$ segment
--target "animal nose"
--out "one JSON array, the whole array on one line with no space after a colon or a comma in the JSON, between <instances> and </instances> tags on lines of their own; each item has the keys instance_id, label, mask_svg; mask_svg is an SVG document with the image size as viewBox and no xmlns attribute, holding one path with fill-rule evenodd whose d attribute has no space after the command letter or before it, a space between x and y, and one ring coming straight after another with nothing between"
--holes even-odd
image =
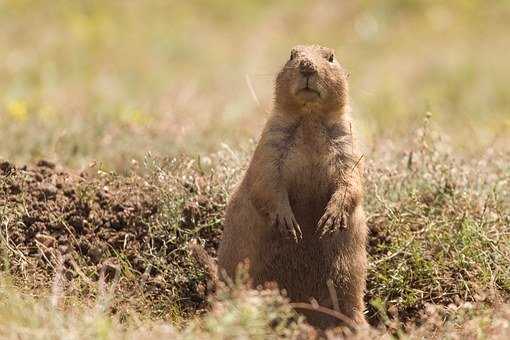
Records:
<instances>
[{"instance_id":1,"label":"animal nose","mask_svg":"<svg viewBox=\"0 0 510 340\"><path fill-rule=\"evenodd\" d=\"M315 65L309 60L306 59L301 61L299 66L301 74L306 77L310 77L311 76L317 72Z\"/></svg>"}]
</instances>

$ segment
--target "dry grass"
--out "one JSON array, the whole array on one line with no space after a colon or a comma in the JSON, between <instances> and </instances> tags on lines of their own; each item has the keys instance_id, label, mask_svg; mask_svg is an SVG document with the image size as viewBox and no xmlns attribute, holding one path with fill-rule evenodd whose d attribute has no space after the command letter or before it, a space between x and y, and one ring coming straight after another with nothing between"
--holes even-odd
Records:
<instances>
[{"instance_id":1,"label":"dry grass","mask_svg":"<svg viewBox=\"0 0 510 340\"><path fill-rule=\"evenodd\" d=\"M91 308L107 294L108 299L102 310L101 320L109 320L123 332L130 327L143 327L163 319L174 327L189 323L190 318L206 311L207 274L190 255L188 242L195 238L214 257L218 245L226 198L241 175L249 153L226 149L209 157L194 159L185 156L167 159L147 158L141 168L124 177L90 168L88 178L72 184L76 192L88 192L76 200L90 204L91 211L87 220L96 223L94 237L71 226L67 230L39 229L37 235L27 226L26 211L32 214L34 221L43 209L33 210L30 197L38 197L38 189L27 190L30 176L41 168L11 169L8 175L0 176L0 188L3 196L2 236L5 258L4 275L9 275L18 288L38 295L53 294L57 278L61 288L59 309L66 310L76 305ZM506 188L510 173L508 152L489 153L475 160L454 156L428 126L427 121L406 149L393 149L386 145L370 153L367 175L367 208L371 231L369 247L370 267L367 296L368 316L372 324L387 330L391 333L422 334L429 332L454 332L459 322L482 323L480 332L494 332L493 323L504 322L506 307L497 307L508 301L510 294L510 237L508 216L510 197ZM201 324L186 330L183 334L242 334L253 331L253 337L267 332L267 319L259 319L257 306L246 307L251 311L242 322L229 314L239 312L236 302L225 299L220 319L212 330ZM125 194L141 198L139 206L148 206L153 213L132 221L126 213L138 206L125 198ZM83 238L103 249L99 260L83 249ZM42 198L48 211L58 215L51 202L60 200L59 192L54 196ZM112 195L96 206L95 198L107 185ZM59 172L43 177L42 184L55 182ZM57 240L45 249L39 245L49 238ZM371 330L384 337L386 330ZM259 294L241 289L240 294ZM107 333L116 337L115 327ZM208 319L213 312L209 311L202 318ZM12 188L22 188L13 195ZM92 216L104 216L95 221ZM272 299L279 295L271 292Z\"/></svg>"}]
</instances>

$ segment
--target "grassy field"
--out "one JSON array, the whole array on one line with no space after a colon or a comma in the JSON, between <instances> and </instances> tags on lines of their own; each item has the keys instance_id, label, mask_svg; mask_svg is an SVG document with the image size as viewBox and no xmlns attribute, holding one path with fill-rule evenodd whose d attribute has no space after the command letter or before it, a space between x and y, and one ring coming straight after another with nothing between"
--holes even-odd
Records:
<instances>
[{"instance_id":1,"label":"grassy field","mask_svg":"<svg viewBox=\"0 0 510 340\"><path fill-rule=\"evenodd\" d=\"M188 241L197 240L214 257L220 239L224 208L230 192L241 176L271 106L274 76L296 43L317 43L335 48L340 61L349 69L353 114L364 145L366 164L366 207L371 231L369 244L370 264L367 294L367 317L373 327L348 337L370 338L507 338L510 334L510 101L509 1L360 1L356 2L260 1L46 1L0 0L0 241L0 338L12 339L229 338L308 338L316 335L292 309L288 301L273 289L250 291L242 274L234 284L209 295L208 274L191 255ZM330 332L331 339L343 334Z\"/></svg>"}]
</instances>

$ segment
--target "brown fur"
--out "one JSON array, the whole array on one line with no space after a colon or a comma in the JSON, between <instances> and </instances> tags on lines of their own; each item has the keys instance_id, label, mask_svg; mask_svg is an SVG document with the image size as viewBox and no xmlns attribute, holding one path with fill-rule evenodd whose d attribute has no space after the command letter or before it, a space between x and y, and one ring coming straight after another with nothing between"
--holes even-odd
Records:
<instances>
[{"instance_id":1,"label":"brown fur","mask_svg":"<svg viewBox=\"0 0 510 340\"><path fill-rule=\"evenodd\" d=\"M347 115L348 105L347 74L333 56L332 50L318 46L296 46L291 53L291 57L277 76L273 112L266 125L244 178L232 196L227 208L223 238L219 251L218 266L232 277L239 263L247 258L250 262L250 274L255 285L276 281L294 302L307 302L314 298L321 306L333 308L338 305L341 312L359 325L365 323L363 297L366 274L366 252L365 248L367 231L362 205L361 158L354 149L351 124ZM314 311L306 315L312 324L324 328L337 325L338 320ZM328 281L333 284L338 301L331 301L334 295L328 287Z\"/></svg>"}]
</instances>

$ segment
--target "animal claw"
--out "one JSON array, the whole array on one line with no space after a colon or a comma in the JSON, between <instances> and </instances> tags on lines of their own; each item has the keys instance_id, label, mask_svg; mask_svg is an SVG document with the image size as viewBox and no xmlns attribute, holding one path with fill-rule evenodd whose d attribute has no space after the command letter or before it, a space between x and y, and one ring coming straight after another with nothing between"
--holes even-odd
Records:
<instances>
[{"instance_id":1,"label":"animal claw","mask_svg":"<svg viewBox=\"0 0 510 340\"><path fill-rule=\"evenodd\" d=\"M336 214L331 211L327 211L321 218L318 223L319 238L321 238L328 234L332 234L336 231L340 229L347 229L345 212L339 213L341 214Z\"/></svg>"},{"instance_id":2,"label":"animal claw","mask_svg":"<svg viewBox=\"0 0 510 340\"><path fill-rule=\"evenodd\" d=\"M288 237L293 239L297 244L302 238L302 232L300 227L293 215L289 215L285 216L281 214L276 214L275 223L276 223L281 234Z\"/></svg>"}]
</instances>

